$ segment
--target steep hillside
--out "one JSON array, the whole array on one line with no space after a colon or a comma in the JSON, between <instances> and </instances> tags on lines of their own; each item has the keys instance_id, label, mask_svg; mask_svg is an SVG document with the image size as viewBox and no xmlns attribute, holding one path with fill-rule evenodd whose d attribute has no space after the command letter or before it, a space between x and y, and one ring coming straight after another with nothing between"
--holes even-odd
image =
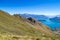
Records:
<instances>
[{"instance_id":1,"label":"steep hillside","mask_svg":"<svg viewBox=\"0 0 60 40\"><path fill-rule=\"evenodd\" d=\"M27 19L20 16L19 15L15 14L14 15L10 15L6 12L0 10L0 40L5 40L6 39L6 40L15 40L16 39L16 40L20 40L20 35L22 39L21 40L23 40L23 37L25 39L24 37L27 37L28 38L30 37L31 40L34 40L35 39L35 40L39 40L39 39L35 39L35 38L37 38L37 37L40 38L41 40L45 38L45 40L49 40L49 38L52 40L53 36L55 40L55 38L53 32L46 26L32 18L31 20L30 19ZM10 37L11 39L9 39ZM1 36L1 35L3 35ZM16 36L18 36L16 37ZM32 36L30 37L30 36ZM31 37L33 37L31 38ZM24 37L23 36L24 36ZM27 37L28 36L28 37ZM42 37L43 37L43 38ZM27 40L28 40L28 39Z\"/></svg>"},{"instance_id":2,"label":"steep hillside","mask_svg":"<svg viewBox=\"0 0 60 40\"><path fill-rule=\"evenodd\" d=\"M35 29L36 28L32 28L34 27L32 26L25 21L24 22L24 18L17 16L13 15L15 16L12 16L6 13L7 12L0 11L0 33L2 34L6 34L4 33L8 34L12 34L21 35L29 34L27 35L32 35L36 34L38 32L39 32L39 30ZM36 30L37 32L35 33L34 33L35 31ZM34 32L33 33L33 31L34 31Z\"/></svg>"},{"instance_id":3,"label":"steep hillside","mask_svg":"<svg viewBox=\"0 0 60 40\"><path fill-rule=\"evenodd\" d=\"M53 33L51 29L40 22L32 18L28 18L28 20L30 20L29 24L30 23L36 28L40 30L40 32L42 32L48 35L54 34Z\"/></svg>"}]
</instances>

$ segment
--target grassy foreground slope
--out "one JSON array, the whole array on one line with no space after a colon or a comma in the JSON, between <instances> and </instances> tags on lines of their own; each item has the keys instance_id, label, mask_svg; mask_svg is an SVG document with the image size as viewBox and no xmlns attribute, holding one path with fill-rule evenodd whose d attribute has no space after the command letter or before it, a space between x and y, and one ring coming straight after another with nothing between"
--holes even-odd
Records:
<instances>
[{"instance_id":1,"label":"grassy foreground slope","mask_svg":"<svg viewBox=\"0 0 60 40\"><path fill-rule=\"evenodd\" d=\"M38 32L40 34L39 30L38 30L34 28L32 27L34 26L32 26L25 21L24 20L24 19L16 16L12 16L2 11L0 11L0 33L3 34L8 34L21 35L34 35L35 34L35 36ZM34 33L35 31L36 33ZM33 33L33 31L34 31L34 32Z\"/></svg>"},{"instance_id":2,"label":"grassy foreground slope","mask_svg":"<svg viewBox=\"0 0 60 40\"><path fill-rule=\"evenodd\" d=\"M13 16L8 14L8 13L0 10L0 40L54 40L58 38L55 38L53 33L49 28L42 24L37 21L35 22L37 23L31 24L34 22L30 21L29 20L17 15L13 15Z\"/></svg>"}]
</instances>

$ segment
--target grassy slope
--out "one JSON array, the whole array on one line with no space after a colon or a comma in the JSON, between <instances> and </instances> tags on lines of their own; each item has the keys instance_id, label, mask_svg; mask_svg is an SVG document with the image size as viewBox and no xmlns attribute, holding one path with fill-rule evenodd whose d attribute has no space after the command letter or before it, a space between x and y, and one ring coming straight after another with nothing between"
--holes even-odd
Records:
<instances>
[{"instance_id":1,"label":"grassy slope","mask_svg":"<svg viewBox=\"0 0 60 40\"><path fill-rule=\"evenodd\" d=\"M0 33L1 35L20 35L20 36L24 35L27 36L25 35L30 36L35 36L33 37L38 36L41 38L42 37L44 33L47 34L44 36L48 37L46 35L50 35L51 32L52 33L50 29L49 29L44 25L39 23L39 25L37 22L35 26L35 24L33 25L26 21L27 20L23 18L18 16L12 16L7 13L0 10ZM42 30L41 28L42 26ZM45 32L45 31L46 31L47 32ZM52 35L53 34L51 34L51 35ZM3 37L4 36L2 36L2 37ZM7 36L7 37L8 37L9 36ZM15 38L16 38L16 37L15 36ZM12 40L12 39L11 38L11 40Z\"/></svg>"},{"instance_id":2,"label":"grassy slope","mask_svg":"<svg viewBox=\"0 0 60 40\"><path fill-rule=\"evenodd\" d=\"M26 22L22 19L24 18L18 18L17 16L17 18L14 16L10 16L10 15L5 13L1 11L0 12L0 33L1 33L14 34L20 35L31 34L35 34L32 32L36 30L37 31L39 31L34 28Z\"/></svg>"}]
</instances>

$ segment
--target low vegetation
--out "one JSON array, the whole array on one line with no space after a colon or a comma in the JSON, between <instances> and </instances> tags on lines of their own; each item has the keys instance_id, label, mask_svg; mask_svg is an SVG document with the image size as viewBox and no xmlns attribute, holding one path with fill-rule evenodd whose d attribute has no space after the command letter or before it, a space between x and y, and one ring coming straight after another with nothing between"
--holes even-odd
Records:
<instances>
[{"instance_id":1,"label":"low vegetation","mask_svg":"<svg viewBox=\"0 0 60 40\"><path fill-rule=\"evenodd\" d=\"M40 23L37 21L33 19L30 20L30 18L28 19L22 17L16 14L14 15L9 15L8 13L1 10L0 11L0 40L60 40L60 36L59 35L55 35L49 28L41 23ZM33 23L33 24L32 25L32 23Z\"/></svg>"}]
</instances>

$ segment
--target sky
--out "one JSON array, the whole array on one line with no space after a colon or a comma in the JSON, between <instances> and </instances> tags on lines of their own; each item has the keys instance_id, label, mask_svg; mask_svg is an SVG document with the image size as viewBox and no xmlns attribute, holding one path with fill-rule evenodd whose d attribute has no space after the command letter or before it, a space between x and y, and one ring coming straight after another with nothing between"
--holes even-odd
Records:
<instances>
[{"instance_id":1,"label":"sky","mask_svg":"<svg viewBox=\"0 0 60 40\"><path fill-rule=\"evenodd\" d=\"M26 13L30 14L43 15L51 16L60 15L60 0L0 0L0 10L6 11L7 12L11 14L17 14L15 13L20 14L18 13L22 14Z\"/></svg>"}]
</instances>

